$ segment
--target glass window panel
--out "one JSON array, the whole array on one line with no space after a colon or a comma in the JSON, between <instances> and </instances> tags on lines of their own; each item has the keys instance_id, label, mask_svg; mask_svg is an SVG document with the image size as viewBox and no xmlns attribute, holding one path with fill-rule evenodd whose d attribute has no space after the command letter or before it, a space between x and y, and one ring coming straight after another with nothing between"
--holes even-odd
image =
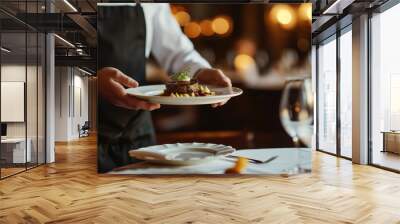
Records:
<instances>
[{"instance_id":1,"label":"glass window panel","mask_svg":"<svg viewBox=\"0 0 400 224\"><path fill-rule=\"evenodd\" d=\"M318 51L318 113L319 118L318 121L318 149L332 153L336 153L336 41L335 39L327 43L319 46Z\"/></svg>"},{"instance_id":2,"label":"glass window panel","mask_svg":"<svg viewBox=\"0 0 400 224\"><path fill-rule=\"evenodd\" d=\"M4 14L0 13L0 18L4 19L8 19L7 23L1 23L0 32L1 36L0 41L2 47L0 64L1 66L1 78L2 86L8 86L2 88L3 98L7 94L3 91L12 91L9 89L14 89L14 93L6 96L9 101L20 102L21 100L21 108L17 110L3 105L6 101L4 99L0 109L2 113L9 114L20 117L22 113L22 119L10 120L4 120L8 117L2 118L2 142L0 150L0 177L3 178L10 175L45 162L45 71L44 67L45 63L45 35L40 33L11 18ZM0 6L11 12L18 13L44 13L45 0L28 2L24 1L12 2L1 2ZM22 89L17 87L22 82ZM14 103L13 106L20 105L19 103ZM13 95L14 98L8 97Z\"/></svg>"},{"instance_id":3,"label":"glass window panel","mask_svg":"<svg viewBox=\"0 0 400 224\"><path fill-rule=\"evenodd\" d=\"M27 94L26 102L27 106L26 108L27 114L27 141L30 146L30 157L28 161L27 166L29 168L37 166L38 162L38 58L38 34L36 30L28 29L27 32L27 78L26 82ZM27 2L27 6L25 10L28 13L37 13L39 10L38 1L34 1L32 2Z\"/></svg>"},{"instance_id":4,"label":"glass window panel","mask_svg":"<svg viewBox=\"0 0 400 224\"><path fill-rule=\"evenodd\" d=\"M340 121L341 133L340 139L341 145L340 149L343 156L351 158L352 156L352 34L351 30L341 35L340 40L340 98Z\"/></svg>"},{"instance_id":5,"label":"glass window panel","mask_svg":"<svg viewBox=\"0 0 400 224\"><path fill-rule=\"evenodd\" d=\"M398 97L400 94L400 64L398 58L398 52L400 52L400 30L395 28L400 20L400 5L397 5L392 8L380 14L374 15L371 20L372 30L372 52L371 103L371 119L372 123L371 127L372 141L372 163L398 170L400 170L400 123L399 102Z\"/></svg>"},{"instance_id":6,"label":"glass window panel","mask_svg":"<svg viewBox=\"0 0 400 224\"><path fill-rule=\"evenodd\" d=\"M25 170L26 161L29 160L30 156L29 143L27 145L26 136L25 103L26 79L26 32L22 32L18 33L1 33L1 47L8 49L7 51L1 50L1 89L2 93L1 99L2 103L1 110L2 115L1 118L2 124L6 124L7 133L6 134L1 141L1 157L2 177L8 176Z\"/></svg>"},{"instance_id":7,"label":"glass window panel","mask_svg":"<svg viewBox=\"0 0 400 224\"><path fill-rule=\"evenodd\" d=\"M38 37L36 32L28 32L27 35L27 76L26 85L27 93L26 98L27 108L26 106L27 114L27 141L29 145L31 153L29 154L30 158L29 158L27 163L28 167L33 167L37 165L38 155L37 151L38 149L38 143L37 139L38 129L38 94L38 69L37 65L38 61L38 48L37 50L38 42Z\"/></svg>"}]
</instances>

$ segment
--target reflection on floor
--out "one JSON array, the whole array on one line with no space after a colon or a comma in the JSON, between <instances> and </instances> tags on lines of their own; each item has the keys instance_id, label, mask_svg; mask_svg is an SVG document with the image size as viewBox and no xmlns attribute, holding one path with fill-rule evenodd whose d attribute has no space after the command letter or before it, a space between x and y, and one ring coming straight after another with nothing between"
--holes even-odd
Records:
<instances>
[{"instance_id":1,"label":"reflection on floor","mask_svg":"<svg viewBox=\"0 0 400 224\"><path fill-rule=\"evenodd\" d=\"M29 169L37 166L37 164L35 163L27 163L26 165L24 164L17 164L19 165L11 164L1 164L2 166L1 171L0 169L1 174L1 178L5 178L5 177L13 175L21 172L26 170L26 169L30 170Z\"/></svg>"},{"instance_id":2,"label":"reflection on floor","mask_svg":"<svg viewBox=\"0 0 400 224\"><path fill-rule=\"evenodd\" d=\"M21 168L17 167L19 168L1 168L1 177L3 178L14 174L25 170L25 167Z\"/></svg>"},{"instance_id":3,"label":"reflection on floor","mask_svg":"<svg viewBox=\"0 0 400 224\"><path fill-rule=\"evenodd\" d=\"M387 152L375 151L373 155L373 164L379 165L385 167L386 167L400 171L400 155L395 153Z\"/></svg>"}]
</instances>

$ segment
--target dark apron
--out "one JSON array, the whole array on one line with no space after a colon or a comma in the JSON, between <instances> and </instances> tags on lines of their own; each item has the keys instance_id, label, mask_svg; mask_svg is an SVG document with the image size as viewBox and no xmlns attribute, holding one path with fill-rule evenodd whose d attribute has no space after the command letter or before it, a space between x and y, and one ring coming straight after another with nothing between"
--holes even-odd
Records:
<instances>
[{"instance_id":1,"label":"dark apron","mask_svg":"<svg viewBox=\"0 0 400 224\"><path fill-rule=\"evenodd\" d=\"M134 6L98 6L98 13L97 33L98 37L98 68L109 67L114 67L136 80L141 85L145 85L145 65L146 61L145 54L146 30L143 8L139 5ZM135 162L134 158L129 157L129 150L151 145L155 143L155 137L150 112L141 110L130 110L114 106L99 97L98 104L98 172L102 173L107 172L117 167L126 165Z\"/></svg>"}]
</instances>

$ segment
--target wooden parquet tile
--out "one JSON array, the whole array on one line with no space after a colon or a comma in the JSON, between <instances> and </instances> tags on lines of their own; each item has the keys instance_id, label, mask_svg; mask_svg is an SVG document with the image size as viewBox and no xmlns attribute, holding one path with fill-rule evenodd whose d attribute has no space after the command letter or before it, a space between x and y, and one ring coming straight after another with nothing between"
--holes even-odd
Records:
<instances>
[{"instance_id":1,"label":"wooden parquet tile","mask_svg":"<svg viewBox=\"0 0 400 224\"><path fill-rule=\"evenodd\" d=\"M290 177L193 177L142 177L97 175L96 170L96 141L94 136L66 144L57 144L57 163L40 167L7 179L0 181L0 223L119 223L287 223L369 223L373 224L400 223L400 175L368 166L353 165L351 162L318 152L313 153L313 173Z\"/></svg>"}]
</instances>

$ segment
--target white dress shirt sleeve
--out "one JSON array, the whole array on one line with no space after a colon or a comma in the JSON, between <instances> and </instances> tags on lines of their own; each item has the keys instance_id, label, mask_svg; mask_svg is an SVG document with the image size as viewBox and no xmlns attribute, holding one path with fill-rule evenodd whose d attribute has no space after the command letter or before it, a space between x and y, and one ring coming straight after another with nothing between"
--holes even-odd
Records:
<instances>
[{"instance_id":1,"label":"white dress shirt sleeve","mask_svg":"<svg viewBox=\"0 0 400 224\"><path fill-rule=\"evenodd\" d=\"M152 35L151 52L160 65L169 73L176 73L187 68L192 76L201 68L211 68L210 64L195 50L192 43L185 34L183 34L176 20L173 16L168 4L158 4L159 8L153 17Z\"/></svg>"}]
</instances>

